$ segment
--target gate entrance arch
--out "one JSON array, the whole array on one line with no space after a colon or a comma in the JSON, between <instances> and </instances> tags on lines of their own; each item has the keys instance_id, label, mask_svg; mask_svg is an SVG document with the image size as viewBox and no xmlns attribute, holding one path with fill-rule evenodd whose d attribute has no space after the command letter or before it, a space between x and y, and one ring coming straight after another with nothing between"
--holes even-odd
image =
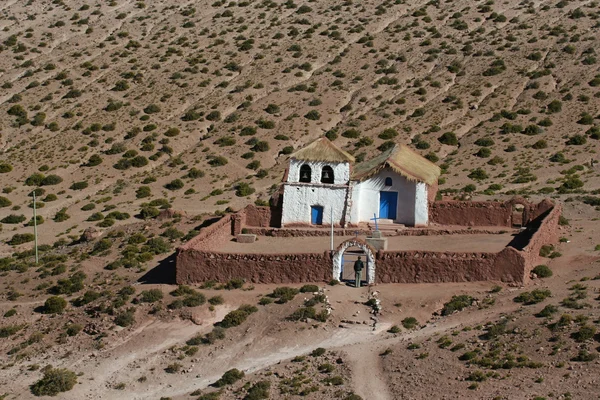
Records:
<instances>
[{"instance_id":1,"label":"gate entrance arch","mask_svg":"<svg viewBox=\"0 0 600 400\"><path fill-rule=\"evenodd\" d=\"M363 240L357 238L353 238L345 241L340 244L334 252L333 257L333 279L339 280L343 267L343 259L344 253L348 248L357 247L363 251L366 259L365 262L366 267L367 283L372 285L375 281L375 272L376 268L375 261L375 250Z\"/></svg>"}]
</instances>

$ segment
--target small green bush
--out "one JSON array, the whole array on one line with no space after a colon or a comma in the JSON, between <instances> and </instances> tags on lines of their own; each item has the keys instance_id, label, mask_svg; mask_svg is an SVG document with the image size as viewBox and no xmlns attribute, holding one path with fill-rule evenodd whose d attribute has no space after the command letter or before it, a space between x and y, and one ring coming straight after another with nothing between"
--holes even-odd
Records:
<instances>
[{"instance_id":1,"label":"small green bush","mask_svg":"<svg viewBox=\"0 0 600 400\"><path fill-rule=\"evenodd\" d=\"M445 303L441 313L444 316L450 315L456 311L461 311L465 308L470 306L474 300L474 298L470 296L466 295L460 295L458 296L453 296L449 302Z\"/></svg>"},{"instance_id":2,"label":"small green bush","mask_svg":"<svg viewBox=\"0 0 600 400\"><path fill-rule=\"evenodd\" d=\"M551 295L550 290L544 289L535 289L530 292L526 292L522 293L513 299L515 302L522 303L526 305L536 304L544 300Z\"/></svg>"},{"instance_id":3,"label":"small green bush","mask_svg":"<svg viewBox=\"0 0 600 400\"><path fill-rule=\"evenodd\" d=\"M541 264L543 265L537 265L537 266L533 268L532 272L538 276L538 277L543 278L552 277L553 273L548 266Z\"/></svg>"},{"instance_id":4,"label":"small green bush","mask_svg":"<svg viewBox=\"0 0 600 400\"><path fill-rule=\"evenodd\" d=\"M43 378L33 384L30 388L32 393L37 396L55 396L62 392L66 392L72 389L77 382L77 375L73 372L66 369L56 369L51 367L45 370Z\"/></svg>"},{"instance_id":5,"label":"small green bush","mask_svg":"<svg viewBox=\"0 0 600 400\"><path fill-rule=\"evenodd\" d=\"M413 317L406 317L408 318L404 318L401 322L405 329L414 329L416 326L417 328L418 323L417 319Z\"/></svg>"},{"instance_id":6,"label":"small green bush","mask_svg":"<svg viewBox=\"0 0 600 400\"><path fill-rule=\"evenodd\" d=\"M43 313L48 314L61 314L65 309L67 305L67 301L63 298L59 296L53 296L46 299L43 308Z\"/></svg>"},{"instance_id":7,"label":"small green bush","mask_svg":"<svg viewBox=\"0 0 600 400\"><path fill-rule=\"evenodd\" d=\"M163 292L159 289L149 289L151 290L146 290L141 292L140 301L146 303L153 303L157 301L159 301L163 299Z\"/></svg>"},{"instance_id":8,"label":"small green bush","mask_svg":"<svg viewBox=\"0 0 600 400\"><path fill-rule=\"evenodd\" d=\"M316 285L312 285L308 284L310 285L305 285L300 288L299 291L302 293L314 293L319 291L319 287Z\"/></svg>"},{"instance_id":9,"label":"small green bush","mask_svg":"<svg viewBox=\"0 0 600 400\"><path fill-rule=\"evenodd\" d=\"M243 378L245 376L244 372L237 369L232 369L225 372L219 380L212 384L212 386L220 388L226 386L231 385Z\"/></svg>"}]
</instances>

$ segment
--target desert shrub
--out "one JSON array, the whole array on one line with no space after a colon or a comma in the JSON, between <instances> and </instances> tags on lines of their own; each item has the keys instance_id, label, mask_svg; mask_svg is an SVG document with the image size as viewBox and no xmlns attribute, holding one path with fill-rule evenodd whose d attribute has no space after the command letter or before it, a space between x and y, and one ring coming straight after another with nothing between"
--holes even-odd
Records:
<instances>
[{"instance_id":1,"label":"desert shrub","mask_svg":"<svg viewBox=\"0 0 600 400\"><path fill-rule=\"evenodd\" d=\"M360 131L352 128L343 132L341 135L346 138L351 138L351 139L360 137Z\"/></svg>"},{"instance_id":2,"label":"desert shrub","mask_svg":"<svg viewBox=\"0 0 600 400\"><path fill-rule=\"evenodd\" d=\"M60 184L63 180L60 176L56 175L48 175L41 181L41 185L44 186L55 185Z\"/></svg>"},{"instance_id":3,"label":"desert shrub","mask_svg":"<svg viewBox=\"0 0 600 400\"><path fill-rule=\"evenodd\" d=\"M114 320L114 323L119 326L124 327L130 326L134 324L135 324L135 310L136 309L132 308L127 309L127 310L119 312L116 316Z\"/></svg>"},{"instance_id":4,"label":"desert shrub","mask_svg":"<svg viewBox=\"0 0 600 400\"><path fill-rule=\"evenodd\" d=\"M29 242L34 241L35 238L33 234L27 233L25 234L17 234L13 235L11 239L7 242L10 245L14 245L12 246L18 245Z\"/></svg>"},{"instance_id":5,"label":"desert shrub","mask_svg":"<svg viewBox=\"0 0 600 400\"><path fill-rule=\"evenodd\" d=\"M394 325L387 331L390 333L396 334L400 332L401 330L401 329L398 325Z\"/></svg>"},{"instance_id":6,"label":"desert shrub","mask_svg":"<svg viewBox=\"0 0 600 400\"><path fill-rule=\"evenodd\" d=\"M65 208L63 208L56 213L53 220L56 222L61 222L65 221L71 217L66 213L67 209Z\"/></svg>"},{"instance_id":7,"label":"desert shrub","mask_svg":"<svg viewBox=\"0 0 600 400\"><path fill-rule=\"evenodd\" d=\"M237 369L232 369L225 372L219 380L212 384L212 386L220 388L226 386L231 385L243 378L245 376L244 372Z\"/></svg>"},{"instance_id":8,"label":"desert shrub","mask_svg":"<svg viewBox=\"0 0 600 400\"><path fill-rule=\"evenodd\" d=\"M12 336L25 327L25 325L10 325L6 326L0 327L0 338L6 338Z\"/></svg>"},{"instance_id":9,"label":"desert shrub","mask_svg":"<svg viewBox=\"0 0 600 400\"><path fill-rule=\"evenodd\" d=\"M486 331L482 336L483 339L488 340L492 340L505 333L507 329L507 321L508 320L504 319L497 323L489 325L486 327Z\"/></svg>"},{"instance_id":10,"label":"desert shrub","mask_svg":"<svg viewBox=\"0 0 600 400\"><path fill-rule=\"evenodd\" d=\"M224 303L224 300L222 296L218 295L216 296L211 297L208 299L208 303L212 305L220 305Z\"/></svg>"},{"instance_id":11,"label":"desert shrub","mask_svg":"<svg viewBox=\"0 0 600 400\"><path fill-rule=\"evenodd\" d=\"M315 357L319 357L325 354L327 349L323 348L320 347L315 349L311 352L311 356Z\"/></svg>"},{"instance_id":12,"label":"desert shrub","mask_svg":"<svg viewBox=\"0 0 600 400\"><path fill-rule=\"evenodd\" d=\"M43 313L48 314L61 314L65 309L67 305L67 301L63 298L59 296L50 296L45 302L43 308Z\"/></svg>"},{"instance_id":13,"label":"desert shrub","mask_svg":"<svg viewBox=\"0 0 600 400\"><path fill-rule=\"evenodd\" d=\"M58 280L56 284L48 289L49 293L57 295L62 294L72 294L78 292L84 288L84 281L86 277L85 273L80 271L73 274L67 278Z\"/></svg>"},{"instance_id":14,"label":"desert shrub","mask_svg":"<svg viewBox=\"0 0 600 400\"><path fill-rule=\"evenodd\" d=\"M397 135L398 137L398 133L395 129L391 128L387 128L378 135L379 138L385 140L387 140L395 138Z\"/></svg>"},{"instance_id":15,"label":"desert shrub","mask_svg":"<svg viewBox=\"0 0 600 400\"><path fill-rule=\"evenodd\" d=\"M183 181L179 179L176 179L164 185L165 188L171 190L178 190L184 187L184 183Z\"/></svg>"},{"instance_id":16,"label":"desert shrub","mask_svg":"<svg viewBox=\"0 0 600 400\"><path fill-rule=\"evenodd\" d=\"M294 311L287 319L291 321L300 321L308 319L316 319L317 314L316 310L312 307L308 306L310 307L302 307Z\"/></svg>"},{"instance_id":17,"label":"desert shrub","mask_svg":"<svg viewBox=\"0 0 600 400\"><path fill-rule=\"evenodd\" d=\"M282 304L286 303L291 300L299 293L298 289L287 287L277 287L268 297L276 298L278 304Z\"/></svg>"},{"instance_id":18,"label":"desert shrub","mask_svg":"<svg viewBox=\"0 0 600 400\"><path fill-rule=\"evenodd\" d=\"M475 141L474 143L479 146L486 147L492 146L495 143L493 139L488 137L483 137L485 138L480 138Z\"/></svg>"},{"instance_id":19,"label":"desert shrub","mask_svg":"<svg viewBox=\"0 0 600 400\"><path fill-rule=\"evenodd\" d=\"M219 324L220 327L224 328L228 328L238 326L244 322L250 314L251 314L259 310L256 307L248 305L242 305L236 310L229 312Z\"/></svg>"},{"instance_id":20,"label":"desert shrub","mask_svg":"<svg viewBox=\"0 0 600 400\"><path fill-rule=\"evenodd\" d=\"M450 315L456 311L461 311L465 308L471 305L474 300L474 298L470 296L466 295L460 295L458 296L453 296L449 302L445 303L441 313L444 316Z\"/></svg>"},{"instance_id":21,"label":"desert shrub","mask_svg":"<svg viewBox=\"0 0 600 400\"><path fill-rule=\"evenodd\" d=\"M319 287L316 285L312 285L308 284L310 285L305 285L300 288L299 291L302 293L314 293L319 291Z\"/></svg>"},{"instance_id":22,"label":"desert shrub","mask_svg":"<svg viewBox=\"0 0 600 400\"><path fill-rule=\"evenodd\" d=\"M596 332L596 327L595 327L591 325L582 325L579 330L571 335L574 340L579 343L581 343L591 339L595 336Z\"/></svg>"},{"instance_id":23,"label":"desert shrub","mask_svg":"<svg viewBox=\"0 0 600 400\"><path fill-rule=\"evenodd\" d=\"M228 162L228 161L225 157L221 156L217 156L213 158L207 163L212 166L223 166L227 164Z\"/></svg>"},{"instance_id":24,"label":"desert shrub","mask_svg":"<svg viewBox=\"0 0 600 400\"><path fill-rule=\"evenodd\" d=\"M261 400L270 398L270 381L258 381L248 389L247 395L242 400Z\"/></svg>"},{"instance_id":25,"label":"desert shrub","mask_svg":"<svg viewBox=\"0 0 600 400\"><path fill-rule=\"evenodd\" d=\"M201 178L205 175L204 171L203 171L193 167L189 169L187 174L185 176L186 178L193 179Z\"/></svg>"},{"instance_id":26,"label":"desert shrub","mask_svg":"<svg viewBox=\"0 0 600 400\"><path fill-rule=\"evenodd\" d=\"M453 132L445 132L445 133L441 135L438 139L439 142L446 145L454 146L458 145L458 139L455 133Z\"/></svg>"},{"instance_id":27,"label":"desert shrub","mask_svg":"<svg viewBox=\"0 0 600 400\"><path fill-rule=\"evenodd\" d=\"M481 168L477 168L477 169L472 170L468 175L469 178L475 180L483 180L488 178L488 173L487 175L486 171Z\"/></svg>"},{"instance_id":28,"label":"desert shrub","mask_svg":"<svg viewBox=\"0 0 600 400\"><path fill-rule=\"evenodd\" d=\"M176 363L169 364L165 369L165 372L172 374L180 372L183 366L182 364L176 362Z\"/></svg>"},{"instance_id":29,"label":"desert shrub","mask_svg":"<svg viewBox=\"0 0 600 400\"><path fill-rule=\"evenodd\" d=\"M242 278L231 278L224 286L225 289L230 290L238 289L242 288L245 282L246 281Z\"/></svg>"},{"instance_id":30,"label":"desert shrub","mask_svg":"<svg viewBox=\"0 0 600 400\"><path fill-rule=\"evenodd\" d=\"M541 278L544 278L552 276L553 274L549 267L546 267L548 266L542 264L537 266L533 268L532 272Z\"/></svg>"},{"instance_id":31,"label":"desert shrub","mask_svg":"<svg viewBox=\"0 0 600 400\"><path fill-rule=\"evenodd\" d=\"M140 211L140 217L143 219L149 219L157 217L160 213L160 211L158 208L150 206L144 206Z\"/></svg>"},{"instance_id":32,"label":"desert shrub","mask_svg":"<svg viewBox=\"0 0 600 400\"><path fill-rule=\"evenodd\" d=\"M312 120L319 120L321 116L319 112L316 110L312 110L303 116L307 119Z\"/></svg>"},{"instance_id":33,"label":"desert shrub","mask_svg":"<svg viewBox=\"0 0 600 400\"><path fill-rule=\"evenodd\" d=\"M580 349L576 357L571 358L571 361L582 362L589 362L594 360L598 357L596 353L591 353L584 349Z\"/></svg>"},{"instance_id":34,"label":"desert shrub","mask_svg":"<svg viewBox=\"0 0 600 400\"><path fill-rule=\"evenodd\" d=\"M79 324L69 324L67 327L66 332L68 336L76 336L83 328L83 326Z\"/></svg>"},{"instance_id":35,"label":"desert shrub","mask_svg":"<svg viewBox=\"0 0 600 400\"><path fill-rule=\"evenodd\" d=\"M274 302L274 300L268 297L263 297L259 300L258 304L261 305L266 305L270 304Z\"/></svg>"},{"instance_id":36,"label":"desert shrub","mask_svg":"<svg viewBox=\"0 0 600 400\"><path fill-rule=\"evenodd\" d=\"M12 317L13 316L17 314L17 310L13 308L4 313L3 317L6 318Z\"/></svg>"},{"instance_id":37,"label":"desert shrub","mask_svg":"<svg viewBox=\"0 0 600 400\"><path fill-rule=\"evenodd\" d=\"M2 161L0 161L0 173L8 173L12 171L13 169L12 165Z\"/></svg>"},{"instance_id":38,"label":"desert shrub","mask_svg":"<svg viewBox=\"0 0 600 400\"><path fill-rule=\"evenodd\" d=\"M154 237L156 238L152 238L147 241L144 247L146 247L148 251L156 255L165 253L169 251L171 247L170 244L163 239L159 237Z\"/></svg>"},{"instance_id":39,"label":"desert shrub","mask_svg":"<svg viewBox=\"0 0 600 400\"><path fill-rule=\"evenodd\" d=\"M540 248L539 255L542 257L548 257L554 250L554 246L552 245L544 245Z\"/></svg>"},{"instance_id":40,"label":"desert shrub","mask_svg":"<svg viewBox=\"0 0 600 400\"><path fill-rule=\"evenodd\" d=\"M111 248L113 243L110 239L101 239L101 240L95 243L93 248L91 254L94 255L101 253Z\"/></svg>"},{"instance_id":41,"label":"desert shrub","mask_svg":"<svg viewBox=\"0 0 600 400\"><path fill-rule=\"evenodd\" d=\"M44 175L40 173L35 173L26 178L26 179L24 183L28 186L40 186L43 180L45 179L45 175Z\"/></svg>"},{"instance_id":42,"label":"desert shrub","mask_svg":"<svg viewBox=\"0 0 600 400\"><path fill-rule=\"evenodd\" d=\"M236 196L241 197L245 197L250 195L254 193L255 189L249 184L245 182L240 182L236 187L236 193L235 191Z\"/></svg>"},{"instance_id":43,"label":"desert shrub","mask_svg":"<svg viewBox=\"0 0 600 400\"><path fill-rule=\"evenodd\" d=\"M12 205L12 202L7 198L3 196L0 196L0 208L7 207Z\"/></svg>"},{"instance_id":44,"label":"desert shrub","mask_svg":"<svg viewBox=\"0 0 600 400\"><path fill-rule=\"evenodd\" d=\"M144 108L144 113L148 114L152 114L160 112L161 110L159 106L155 104L151 104Z\"/></svg>"},{"instance_id":45,"label":"desert shrub","mask_svg":"<svg viewBox=\"0 0 600 400\"><path fill-rule=\"evenodd\" d=\"M66 369L57 369L50 367L44 371L44 376L30 387L32 393L37 396L55 396L62 392L66 392L72 389L77 382L77 375L73 372Z\"/></svg>"},{"instance_id":46,"label":"desert shrub","mask_svg":"<svg viewBox=\"0 0 600 400\"><path fill-rule=\"evenodd\" d=\"M554 314L558 312L558 307L549 304L544 307L540 312L536 314L536 317L543 318L548 318L552 316Z\"/></svg>"},{"instance_id":47,"label":"desert shrub","mask_svg":"<svg viewBox=\"0 0 600 400\"><path fill-rule=\"evenodd\" d=\"M140 301L146 303L153 303L157 301L159 301L163 299L163 292L159 289L149 289L151 290L146 290L141 292Z\"/></svg>"},{"instance_id":48,"label":"desert shrub","mask_svg":"<svg viewBox=\"0 0 600 400\"><path fill-rule=\"evenodd\" d=\"M546 289L535 289L530 292L524 292L520 294L516 297L514 299L515 302L522 303L526 305L536 304L544 300L551 295L550 291Z\"/></svg>"},{"instance_id":49,"label":"desert shrub","mask_svg":"<svg viewBox=\"0 0 600 400\"><path fill-rule=\"evenodd\" d=\"M582 145L587 143L587 139L584 135L576 134L577 135L570 136L566 143L568 145Z\"/></svg>"},{"instance_id":50,"label":"desert shrub","mask_svg":"<svg viewBox=\"0 0 600 400\"><path fill-rule=\"evenodd\" d=\"M72 190L82 190L88 187L88 182L86 181L79 181L81 182L76 182L71 185L70 188Z\"/></svg>"},{"instance_id":51,"label":"desert shrub","mask_svg":"<svg viewBox=\"0 0 600 400\"><path fill-rule=\"evenodd\" d=\"M418 321L413 317L406 317L408 318L404 318L401 322L405 329L413 329L418 326Z\"/></svg>"}]
</instances>

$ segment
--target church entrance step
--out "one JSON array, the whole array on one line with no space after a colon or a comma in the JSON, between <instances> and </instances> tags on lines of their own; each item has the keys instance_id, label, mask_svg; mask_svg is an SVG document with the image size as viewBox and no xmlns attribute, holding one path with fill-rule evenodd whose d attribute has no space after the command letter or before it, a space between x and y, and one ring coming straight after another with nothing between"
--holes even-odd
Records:
<instances>
[{"instance_id":1,"label":"church entrance step","mask_svg":"<svg viewBox=\"0 0 600 400\"><path fill-rule=\"evenodd\" d=\"M378 227L379 231L393 231L400 230L405 228L404 224L395 223L391 222L385 222L387 223L378 222ZM368 228L372 230L375 230L375 224L373 223L368 223Z\"/></svg>"}]
</instances>

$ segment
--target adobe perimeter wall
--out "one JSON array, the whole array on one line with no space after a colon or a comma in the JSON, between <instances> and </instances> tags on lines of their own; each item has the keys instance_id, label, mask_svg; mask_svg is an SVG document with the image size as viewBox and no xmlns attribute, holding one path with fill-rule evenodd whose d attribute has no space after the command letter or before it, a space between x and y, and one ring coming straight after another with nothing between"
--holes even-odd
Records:
<instances>
[{"instance_id":1,"label":"adobe perimeter wall","mask_svg":"<svg viewBox=\"0 0 600 400\"><path fill-rule=\"evenodd\" d=\"M561 206L548 202L542 202L536 205L527 205L523 220L529 222L527 228L517 236L508 246L498 253L461 253L424 251L376 252L375 283L422 283L480 281L492 280L518 284L528 283L531 268L541 263L539 253L541 246L558 242ZM180 285L214 280L223 282L233 278L243 278L252 283L278 283L327 282L333 278L333 261L329 252L319 253L277 254L244 254L211 252L213 245L239 232L246 223L267 226L273 215L272 208L251 206L239 213L226 216L202 230L196 237L178 249L176 265L176 280ZM486 221L502 222L505 215L503 206L490 209ZM460 210L477 210L480 206L474 205ZM345 230L339 229L339 234L346 234ZM274 230L270 232L283 232L286 230ZM508 209L512 212L512 203ZM444 210L455 209L450 207Z\"/></svg>"},{"instance_id":2,"label":"adobe perimeter wall","mask_svg":"<svg viewBox=\"0 0 600 400\"><path fill-rule=\"evenodd\" d=\"M233 278L244 278L247 282L260 283L291 283L314 282L329 282L332 278L332 263L330 253L299 254L272 254L268 255L254 254L239 254L206 252L194 250L179 251L177 258L176 283L181 284L189 284L214 280L220 282L225 282Z\"/></svg>"},{"instance_id":3,"label":"adobe perimeter wall","mask_svg":"<svg viewBox=\"0 0 600 400\"><path fill-rule=\"evenodd\" d=\"M539 255L541 246L558 243L560 229L559 222L562 211L562 206L558 204L540 215L535 219L531 221L523 235L528 240L524 241L524 246L519 250L525 260L524 283L528 283L531 270L536 266L545 262L543 258Z\"/></svg>"},{"instance_id":4,"label":"adobe perimeter wall","mask_svg":"<svg viewBox=\"0 0 600 400\"><path fill-rule=\"evenodd\" d=\"M510 283L522 283L525 269L525 260L514 248L506 248L499 253L466 253L421 251L377 252L376 283L426 283L449 282L482 281L492 280Z\"/></svg>"}]
</instances>

